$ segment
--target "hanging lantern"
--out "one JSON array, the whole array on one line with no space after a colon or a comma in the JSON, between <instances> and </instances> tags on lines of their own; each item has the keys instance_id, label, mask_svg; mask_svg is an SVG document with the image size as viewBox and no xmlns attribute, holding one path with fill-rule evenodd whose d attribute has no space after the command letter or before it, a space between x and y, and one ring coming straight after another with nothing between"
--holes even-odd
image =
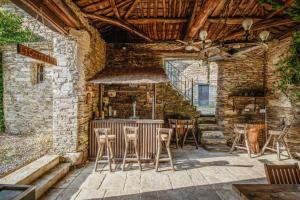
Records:
<instances>
[{"instance_id":1,"label":"hanging lantern","mask_svg":"<svg viewBox=\"0 0 300 200\"><path fill-rule=\"evenodd\" d=\"M207 37L207 31L203 30L201 32L200 30L199 37L201 41L205 41Z\"/></svg>"},{"instance_id":2,"label":"hanging lantern","mask_svg":"<svg viewBox=\"0 0 300 200\"><path fill-rule=\"evenodd\" d=\"M244 20L243 19L242 26L243 27L245 31L249 31L251 28L253 24L253 19L249 18L248 18Z\"/></svg>"},{"instance_id":3,"label":"hanging lantern","mask_svg":"<svg viewBox=\"0 0 300 200\"><path fill-rule=\"evenodd\" d=\"M267 40L268 38L270 33L268 32L270 31L264 31L260 32L259 36L262 42L268 41Z\"/></svg>"}]
</instances>

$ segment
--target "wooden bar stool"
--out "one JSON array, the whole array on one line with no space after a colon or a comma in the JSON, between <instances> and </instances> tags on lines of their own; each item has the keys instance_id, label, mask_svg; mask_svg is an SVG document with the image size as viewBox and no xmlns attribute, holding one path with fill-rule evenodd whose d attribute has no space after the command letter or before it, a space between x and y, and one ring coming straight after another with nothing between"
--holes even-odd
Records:
<instances>
[{"instance_id":1,"label":"wooden bar stool","mask_svg":"<svg viewBox=\"0 0 300 200\"><path fill-rule=\"evenodd\" d=\"M198 149L197 138L196 140L195 129L195 120L186 120L186 122L184 126L184 127L186 130L184 137L182 146L184 146L186 139L188 134L191 133L193 137L196 147L196 149Z\"/></svg>"},{"instance_id":2,"label":"wooden bar stool","mask_svg":"<svg viewBox=\"0 0 300 200\"><path fill-rule=\"evenodd\" d=\"M160 161L170 161L170 164L173 171L174 169L173 162L170 147L170 142L172 135L173 129L163 128L159 128L158 127L156 136L157 142L157 153L156 157L155 164L156 171L158 171L158 166ZM168 154L168 157L166 158L160 158L160 156L162 149L163 144L165 144L166 149Z\"/></svg>"},{"instance_id":3,"label":"wooden bar stool","mask_svg":"<svg viewBox=\"0 0 300 200\"><path fill-rule=\"evenodd\" d=\"M169 122L169 128L173 130L175 133L176 147L177 149L179 145L179 138L180 140L178 133L177 128L178 130L177 119L170 119L168 120Z\"/></svg>"},{"instance_id":4,"label":"wooden bar stool","mask_svg":"<svg viewBox=\"0 0 300 200\"><path fill-rule=\"evenodd\" d=\"M230 150L230 153L232 153L235 148L238 149L242 149L246 150L250 158L251 156L251 152L250 145L247 134L247 125L245 124L234 124L234 128L235 138L232 146Z\"/></svg>"},{"instance_id":5,"label":"wooden bar stool","mask_svg":"<svg viewBox=\"0 0 300 200\"><path fill-rule=\"evenodd\" d=\"M139 169L141 170L141 164L139 155L138 142L138 127L133 127L125 126L123 127L125 142L125 151L123 161L122 169L124 172L125 165L127 158L127 156L131 156L128 154L129 148L129 144L133 142L134 148L135 153L131 155L135 156L137 161L139 165Z\"/></svg>"},{"instance_id":6,"label":"wooden bar stool","mask_svg":"<svg viewBox=\"0 0 300 200\"><path fill-rule=\"evenodd\" d=\"M283 146L285 150L286 150L289 157L290 158L292 159L292 156L289 150L287 142L285 141L289 131L291 125L289 123L285 122L285 124L282 130L279 131L275 130L269 130L268 133L268 138L262 149L261 154L262 155L263 155L266 149L270 150L277 153L277 157L279 161L280 160L281 150L280 146ZM270 141L273 140L273 144L270 148L269 145ZM276 147L275 149L275 145L276 143Z\"/></svg>"},{"instance_id":7,"label":"wooden bar stool","mask_svg":"<svg viewBox=\"0 0 300 200\"><path fill-rule=\"evenodd\" d=\"M106 159L109 166L109 170L110 172L112 171L111 162L112 160L114 164L115 163L114 154L112 148L112 143L114 143L116 139L116 135L112 134L109 128L95 128L94 131L96 135L97 145L98 143L98 148L95 165L95 171L97 171L98 165L99 164L100 164L103 157L105 147L106 147L107 159Z\"/></svg>"}]
</instances>

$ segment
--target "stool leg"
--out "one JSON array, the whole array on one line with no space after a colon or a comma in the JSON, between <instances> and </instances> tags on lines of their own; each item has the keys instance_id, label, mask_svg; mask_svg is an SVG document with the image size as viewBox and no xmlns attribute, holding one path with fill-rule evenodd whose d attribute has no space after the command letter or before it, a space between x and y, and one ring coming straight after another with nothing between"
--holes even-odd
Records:
<instances>
[{"instance_id":1,"label":"stool leg","mask_svg":"<svg viewBox=\"0 0 300 200\"><path fill-rule=\"evenodd\" d=\"M155 168L157 172L158 170L159 161L161 150L161 144L159 140L158 144L158 148L156 158L156 164L155 162L156 166Z\"/></svg>"},{"instance_id":2,"label":"stool leg","mask_svg":"<svg viewBox=\"0 0 300 200\"><path fill-rule=\"evenodd\" d=\"M176 141L176 148L180 147L179 146L179 142L178 131L176 129L175 133Z\"/></svg>"},{"instance_id":3,"label":"stool leg","mask_svg":"<svg viewBox=\"0 0 300 200\"><path fill-rule=\"evenodd\" d=\"M182 144L182 148L184 145L189 131L189 129L187 129L184 136Z\"/></svg>"},{"instance_id":4,"label":"stool leg","mask_svg":"<svg viewBox=\"0 0 300 200\"><path fill-rule=\"evenodd\" d=\"M109 146L109 142L106 142L106 148L108 159L109 171L111 172L112 171L111 160L111 156Z\"/></svg>"},{"instance_id":5,"label":"stool leg","mask_svg":"<svg viewBox=\"0 0 300 200\"><path fill-rule=\"evenodd\" d=\"M115 158L112 148L112 142L109 142L109 148L111 156L111 158L113 162L114 165L115 163Z\"/></svg>"},{"instance_id":6,"label":"stool leg","mask_svg":"<svg viewBox=\"0 0 300 200\"><path fill-rule=\"evenodd\" d=\"M139 169L142 170L141 165L139 154L137 144L137 140L134 141L134 146L137 159L139 165Z\"/></svg>"},{"instance_id":7,"label":"stool leg","mask_svg":"<svg viewBox=\"0 0 300 200\"><path fill-rule=\"evenodd\" d=\"M277 156L277 157L280 162L280 144L278 140L276 142Z\"/></svg>"},{"instance_id":8,"label":"stool leg","mask_svg":"<svg viewBox=\"0 0 300 200\"><path fill-rule=\"evenodd\" d=\"M251 158L251 149L249 148L251 148L250 145L250 144L246 135L244 135L245 142L246 146L247 152L250 158Z\"/></svg>"},{"instance_id":9,"label":"stool leg","mask_svg":"<svg viewBox=\"0 0 300 200\"><path fill-rule=\"evenodd\" d=\"M101 159L103 154L104 146L102 143L98 149L98 151L96 159L95 167L95 171L97 171L98 166L99 162Z\"/></svg>"},{"instance_id":10,"label":"stool leg","mask_svg":"<svg viewBox=\"0 0 300 200\"><path fill-rule=\"evenodd\" d=\"M292 156L288 147L287 142L283 139L285 138L280 139L282 140L282 143L286 150L290 159L292 159Z\"/></svg>"},{"instance_id":11,"label":"stool leg","mask_svg":"<svg viewBox=\"0 0 300 200\"><path fill-rule=\"evenodd\" d=\"M270 135L267 140L264 146L263 147L260 155L263 155L265 150L268 146L272 138L272 136Z\"/></svg>"},{"instance_id":12,"label":"stool leg","mask_svg":"<svg viewBox=\"0 0 300 200\"><path fill-rule=\"evenodd\" d=\"M235 138L231 148L229 152L230 153L232 153L235 147L239 137L238 138L238 134Z\"/></svg>"},{"instance_id":13,"label":"stool leg","mask_svg":"<svg viewBox=\"0 0 300 200\"><path fill-rule=\"evenodd\" d=\"M125 145L125 149L123 161L122 167L122 171L124 171L126 160L128 147L128 143L126 141Z\"/></svg>"},{"instance_id":14,"label":"stool leg","mask_svg":"<svg viewBox=\"0 0 300 200\"><path fill-rule=\"evenodd\" d=\"M173 161L171 153L170 146L166 144L166 146L167 152L169 157L172 170L174 171Z\"/></svg>"},{"instance_id":15,"label":"stool leg","mask_svg":"<svg viewBox=\"0 0 300 200\"><path fill-rule=\"evenodd\" d=\"M195 129L192 129L192 134L195 142L196 148L197 149L198 149L198 145L195 133Z\"/></svg>"}]
</instances>

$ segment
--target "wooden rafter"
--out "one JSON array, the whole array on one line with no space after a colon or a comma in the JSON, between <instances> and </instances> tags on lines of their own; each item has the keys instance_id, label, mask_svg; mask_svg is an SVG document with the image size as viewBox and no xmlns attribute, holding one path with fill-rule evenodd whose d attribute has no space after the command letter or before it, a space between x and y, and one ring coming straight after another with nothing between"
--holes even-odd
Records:
<instances>
[{"instance_id":1,"label":"wooden rafter","mask_svg":"<svg viewBox=\"0 0 300 200\"><path fill-rule=\"evenodd\" d=\"M278 9L275 11L269 14L266 18L267 19L272 18L272 17L286 9L294 3L294 0L287 0L285 3L285 4L282 8Z\"/></svg>"},{"instance_id":2,"label":"wooden rafter","mask_svg":"<svg viewBox=\"0 0 300 200\"><path fill-rule=\"evenodd\" d=\"M291 24L296 22L290 19L270 19L268 20L261 21L253 25L251 29L253 31L257 31L262 30L273 27L283 25ZM244 30L240 30L233 32L228 35L222 39L229 40L234 39L234 38L242 36L245 34Z\"/></svg>"},{"instance_id":3,"label":"wooden rafter","mask_svg":"<svg viewBox=\"0 0 300 200\"><path fill-rule=\"evenodd\" d=\"M218 17L209 17L207 20L208 22L213 23L225 23L226 21L226 24L231 25L238 25L242 24L243 20L246 19L243 17L230 17L225 20L224 18ZM254 23L259 21L263 19L264 18L252 17L246 17L246 18L250 18L253 19Z\"/></svg>"},{"instance_id":4,"label":"wooden rafter","mask_svg":"<svg viewBox=\"0 0 300 200\"><path fill-rule=\"evenodd\" d=\"M194 18L192 23L193 23L191 27L188 31L187 34L187 39L193 39L194 37L201 28L202 28L205 23L207 19L211 13L216 7L220 2L222 0L206 0L202 6L200 11L198 15Z\"/></svg>"},{"instance_id":5,"label":"wooden rafter","mask_svg":"<svg viewBox=\"0 0 300 200\"><path fill-rule=\"evenodd\" d=\"M109 0L110 2L110 4L113 10L116 17L119 18L120 18L120 15L118 9L116 5L115 0Z\"/></svg>"},{"instance_id":6,"label":"wooden rafter","mask_svg":"<svg viewBox=\"0 0 300 200\"><path fill-rule=\"evenodd\" d=\"M162 23L173 23L171 24L177 23L175 24L180 23L185 23L189 20L181 18L180 18L139 18L135 19L130 19L126 20L130 23L135 24L145 24Z\"/></svg>"},{"instance_id":7,"label":"wooden rafter","mask_svg":"<svg viewBox=\"0 0 300 200\"><path fill-rule=\"evenodd\" d=\"M196 12L198 5L199 0L194 0L194 2L191 16L189 22L185 37L184 39L187 40L188 38L188 34L190 31L191 27L193 23L194 18L196 14Z\"/></svg>"},{"instance_id":8,"label":"wooden rafter","mask_svg":"<svg viewBox=\"0 0 300 200\"><path fill-rule=\"evenodd\" d=\"M152 42L152 41L149 37L137 30L129 24L127 22L120 20L122 19L117 20L110 18L104 16L91 14L85 13L85 15L89 18L98 20L103 22L109 24L119 27L126 30L131 33L136 35L150 42Z\"/></svg>"},{"instance_id":9,"label":"wooden rafter","mask_svg":"<svg viewBox=\"0 0 300 200\"><path fill-rule=\"evenodd\" d=\"M126 19L127 19L136 7L137 5L140 1L141 0L134 0L133 4L132 4L126 13L124 17Z\"/></svg>"}]
</instances>

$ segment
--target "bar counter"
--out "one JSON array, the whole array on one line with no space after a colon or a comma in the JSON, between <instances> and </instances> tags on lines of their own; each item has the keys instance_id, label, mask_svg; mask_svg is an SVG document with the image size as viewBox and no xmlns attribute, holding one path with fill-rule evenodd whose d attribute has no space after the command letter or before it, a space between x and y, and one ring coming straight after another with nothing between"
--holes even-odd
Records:
<instances>
[{"instance_id":1,"label":"bar counter","mask_svg":"<svg viewBox=\"0 0 300 200\"><path fill-rule=\"evenodd\" d=\"M89 159L94 160L96 156L98 147L95 136L94 131L95 128L111 128L111 133L116 135L116 140L113 145L114 155L117 160L122 159L124 154L125 148L125 143L123 130L123 126L132 126L139 127L139 141L138 139L139 154L142 160L146 160L153 159L155 155L156 151L156 129L162 127L164 122L163 120L141 119L106 119L102 120L93 120L90 122L89 135ZM133 145L130 146L129 154L133 153Z\"/></svg>"}]
</instances>

